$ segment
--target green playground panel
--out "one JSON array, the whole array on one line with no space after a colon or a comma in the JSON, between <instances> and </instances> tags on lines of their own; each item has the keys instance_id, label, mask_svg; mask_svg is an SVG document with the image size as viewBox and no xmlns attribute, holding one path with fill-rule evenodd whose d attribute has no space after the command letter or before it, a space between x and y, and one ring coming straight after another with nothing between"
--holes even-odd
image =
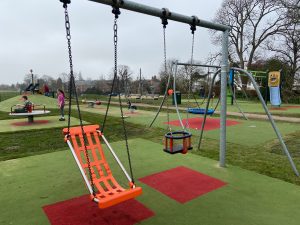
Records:
<instances>
[{"instance_id":1,"label":"green playground panel","mask_svg":"<svg viewBox=\"0 0 300 225\"><path fill-rule=\"evenodd\" d=\"M298 212L300 197L299 186L295 185L229 165L226 169L218 167L218 163L213 160L191 154L181 155L183 154L172 155L162 152L162 145L142 139L128 140L131 151L134 174L138 185L143 187L143 195L136 199L154 212L156 215L140 223L149 225L172 224L178 225L187 224L191 225L206 224L222 225L226 224L235 225L246 224L269 225L280 224L299 225L300 216ZM73 198L87 193L83 180L69 150L18 159L10 160L0 163L0 177L1 181L0 188L0 201L5 207L0 207L0 224L34 224L45 225L49 222L41 207L46 205ZM137 182L139 178L179 166L184 166L229 183L223 187L183 204L177 202L144 184ZM109 154L106 154L110 165L117 180L122 184L127 183L123 175ZM124 142L111 143L120 158L127 167Z\"/></svg>"}]
</instances>

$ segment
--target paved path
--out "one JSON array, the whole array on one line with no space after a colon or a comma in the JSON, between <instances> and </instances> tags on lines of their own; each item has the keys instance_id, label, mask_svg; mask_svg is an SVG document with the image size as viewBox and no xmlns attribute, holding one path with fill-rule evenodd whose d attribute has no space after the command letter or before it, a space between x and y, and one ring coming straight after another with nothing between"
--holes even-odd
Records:
<instances>
[{"instance_id":1,"label":"paved path","mask_svg":"<svg viewBox=\"0 0 300 225\"><path fill-rule=\"evenodd\" d=\"M272 115L273 119L276 121L293 122L300 123L300 118L292 117L286 117L282 116ZM246 117L248 117L250 119L261 119L268 120L268 119L267 115L259 114L244 113ZM237 112L227 112L227 115L233 116L237 116L242 117L242 114ZM217 114L220 114L220 112L218 111L214 112Z\"/></svg>"}]
</instances>

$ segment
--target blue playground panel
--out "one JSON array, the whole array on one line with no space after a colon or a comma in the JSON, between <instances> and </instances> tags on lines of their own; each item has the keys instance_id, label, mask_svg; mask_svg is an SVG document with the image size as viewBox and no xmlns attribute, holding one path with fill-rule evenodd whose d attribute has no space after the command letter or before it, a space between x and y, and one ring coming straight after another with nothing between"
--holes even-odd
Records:
<instances>
[{"instance_id":1,"label":"blue playground panel","mask_svg":"<svg viewBox=\"0 0 300 225\"><path fill-rule=\"evenodd\" d=\"M203 108L189 108L186 110L190 113L197 114L205 114L205 109ZM212 109L208 109L206 113L208 115L212 115L214 112L214 110Z\"/></svg>"}]
</instances>

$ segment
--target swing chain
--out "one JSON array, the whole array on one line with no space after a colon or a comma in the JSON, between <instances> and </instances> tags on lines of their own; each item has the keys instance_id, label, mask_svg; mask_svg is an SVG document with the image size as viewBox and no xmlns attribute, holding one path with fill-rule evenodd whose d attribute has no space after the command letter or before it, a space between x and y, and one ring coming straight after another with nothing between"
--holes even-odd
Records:
<instances>
[{"instance_id":1,"label":"swing chain","mask_svg":"<svg viewBox=\"0 0 300 225\"><path fill-rule=\"evenodd\" d=\"M118 42L118 24L117 26L118 19L120 12L119 8L115 6L116 4L116 0L114 1L115 5L113 6L112 13L115 15L113 28L114 34L113 40L114 42L114 76L111 89L109 98L103 123L101 130L101 134L102 133L104 132L104 128L107 118L110 105L111 101L112 93L113 93L115 84L118 77L117 76L117 68L118 56L117 52ZM117 89L117 93L118 91L120 109L121 113L122 125L123 125L124 137L126 145L127 154L129 165L130 173L131 177L132 187L134 187L134 180L132 168L131 160L128 143L128 139L127 132L125 124L124 116L122 106L122 104L119 87ZM117 87L120 85L117 82ZM122 5L122 0L121 3Z\"/></svg>"},{"instance_id":2,"label":"swing chain","mask_svg":"<svg viewBox=\"0 0 300 225\"><path fill-rule=\"evenodd\" d=\"M132 185L134 186L135 181L134 180L132 168L130 153L129 149L127 132L125 124L125 121L122 107L122 103L120 93L120 86L118 82L118 93L119 105L121 114L122 126L123 126L124 136L127 154L130 172ZM118 53L117 49L118 45L118 28L117 23L118 15L120 15L120 12L118 8L116 8L118 9L112 12L115 14L114 25L114 79L117 79L117 71Z\"/></svg>"},{"instance_id":3,"label":"swing chain","mask_svg":"<svg viewBox=\"0 0 300 225\"><path fill-rule=\"evenodd\" d=\"M70 25L69 17L67 9L67 6L65 9L65 19L66 23L65 21L66 32L66 36L68 43L69 60L70 66L70 72L72 76L73 74L73 66L72 57L71 42Z\"/></svg>"},{"instance_id":4,"label":"swing chain","mask_svg":"<svg viewBox=\"0 0 300 225\"><path fill-rule=\"evenodd\" d=\"M167 66L167 60L166 43L166 25L168 24L167 20L163 20L163 19L162 17L163 31L163 38L164 54L164 73L167 78L168 71ZM169 103L168 105L169 97L169 93L168 91L168 95L166 103L167 109L167 118L168 128L171 133L170 119L169 116Z\"/></svg>"},{"instance_id":5,"label":"swing chain","mask_svg":"<svg viewBox=\"0 0 300 225\"><path fill-rule=\"evenodd\" d=\"M109 97L108 102L106 109L106 112L104 118L103 123L101 127L101 133L103 133L105 127L109 109L110 108L111 98L114 91L115 84L117 77L117 49L118 37L117 33L118 29L117 20L119 17L119 16L121 13L118 7L114 6L113 7L112 12L115 16L113 28L114 34L113 38L114 44L114 76L113 80ZM114 4L116 4L116 1L114 1Z\"/></svg>"},{"instance_id":6,"label":"swing chain","mask_svg":"<svg viewBox=\"0 0 300 225\"><path fill-rule=\"evenodd\" d=\"M117 79L117 64L118 58L117 53L118 37L117 30L118 32L117 18L119 17L115 17L114 22L113 31L114 29L114 78Z\"/></svg>"},{"instance_id":7,"label":"swing chain","mask_svg":"<svg viewBox=\"0 0 300 225\"><path fill-rule=\"evenodd\" d=\"M94 185L92 172L88 153L86 143L87 142L86 137L84 132L82 119L80 111L78 98L76 88L74 75L73 70L72 54L71 47L71 39L70 24L68 12L67 8L67 4L70 4L70 0L61 0L62 3L63 1L63 6L65 10L65 21L66 35L68 46L69 59L70 71L69 93L69 102L68 123L68 129L67 134L69 137L70 127L71 108L72 96L72 88L74 88L74 93L76 100L77 107L80 123L81 128L84 141L84 146L85 154L88 166L89 175L90 177L93 195L95 198L96 194L95 187Z\"/></svg>"},{"instance_id":8,"label":"swing chain","mask_svg":"<svg viewBox=\"0 0 300 225\"><path fill-rule=\"evenodd\" d=\"M74 74L73 76L73 63L72 56L71 43L71 39L70 24L67 5L68 4L71 2L67 0L61 0L62 3L63 1L63 6L65 10L65 22L66 34L68 49L69 60L70 72L70 79L68 91L69 91L69 101L68 120L68 135L69 133L70 126L71 108L72 90Z\"/></svg>"},{"instance_id":9,"label":"swing chain","mask_svg":"<svg viewBox=\"0 0 300 225\"><path fill-rule=\"evenodd\" d=\"M188 102L187 104L189 109L190 105L190 97L192 90L192 85L193 71L193 67L194 51L194 36L195 36L194 32L196 29L196 27L192 28L192 24L191 26L192 34L192 43L191 54L190 65L190 69L189 73L190 73L189 77L188 88ZM187 117L185 127L189 128L190 124L189 123L189 115L188 110L186 113Z\"/></svg>"}]
</instances>

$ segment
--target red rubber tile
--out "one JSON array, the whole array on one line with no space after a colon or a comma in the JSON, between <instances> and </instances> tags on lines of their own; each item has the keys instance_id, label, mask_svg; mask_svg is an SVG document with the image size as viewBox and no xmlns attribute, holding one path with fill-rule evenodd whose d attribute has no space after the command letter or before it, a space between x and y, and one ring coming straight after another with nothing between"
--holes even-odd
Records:
<instances>
[{"instance_id":1,"label":"red rubber tile","mask_svg":"<svg viewBox=\"0 0 300 225\"><path fill-rule=\"evenodd\" d=\"M300 106L286 106L283 108L300 108Z\"/></svg>"},{"instance_id":2,"label":"red rubber tile","mask_svg":"<svg viewBox=\"0 0 300 225\"><path fill-rule=\"evenodd\" d=\"M203 121L203 118L197 117L195 118L189 118L187 124L187 119L183 119L182 121L184 125L189 125L189 128L194 129L201 129ZM207 118L206 121L204 128L205 131L219 129L220 127L220 119L214 118ZM233 126L239 124L241 123L234 120L226 120L226 126ZM175 120L169 122L170 125L182 127L179 120ZM165 124L168 124L168 122L165 122Z\"/></svg>"},{"instance_id":3,"label":"red rubber tile","mask_svg":"<svg viewBox=\"0 0 300 225\"><path fill-rule=\"evenodd\" d=\"M36 120L32 123L30 123L26 121L22 122L24 121L20 122L15 122L11 123L11 125L18 126L32 126L36 125L45 124L49 123L49 120Z\"/></svg>"},{"instance_id":4,"label":"red rubber tile","mask_svg":"<svg viewBox=\"0 0 300 225\"><path fill-rule=\"evenodd\" d=\"M135 200L129 200L117 205L104 209L99 209L96 203L91 201L89 195L85 195L83 196L49 205L42 207L52 225L90 225L94 224L105 225L132 225L151 217L154 216L154 213L139 202Z\"/></svg>"},{"instance_id":5,"label":"red rubber tile","mask_svg":"<svg viewBox=\"0 0 300 225\"><path fill-rule=\"evenodd\" d=\"M181 166L172 169L151 175L144 177L138 180L144 183L155 189L171 198L181 203L185 203L207 193L226 185L226 183L222 181L217 179L188 168Z\"/></svg>"},{"instance_id":6,"label":"red rubber tile","mask_svg":"<svg viewBox=\"0 0 300 225\"><path fill-rule=\"evenodd\" d=\"M270 110L279 111L286 111L287 109L287 107L277 107L275 108L270 108Z\"/></svg>"}]
</instances>

